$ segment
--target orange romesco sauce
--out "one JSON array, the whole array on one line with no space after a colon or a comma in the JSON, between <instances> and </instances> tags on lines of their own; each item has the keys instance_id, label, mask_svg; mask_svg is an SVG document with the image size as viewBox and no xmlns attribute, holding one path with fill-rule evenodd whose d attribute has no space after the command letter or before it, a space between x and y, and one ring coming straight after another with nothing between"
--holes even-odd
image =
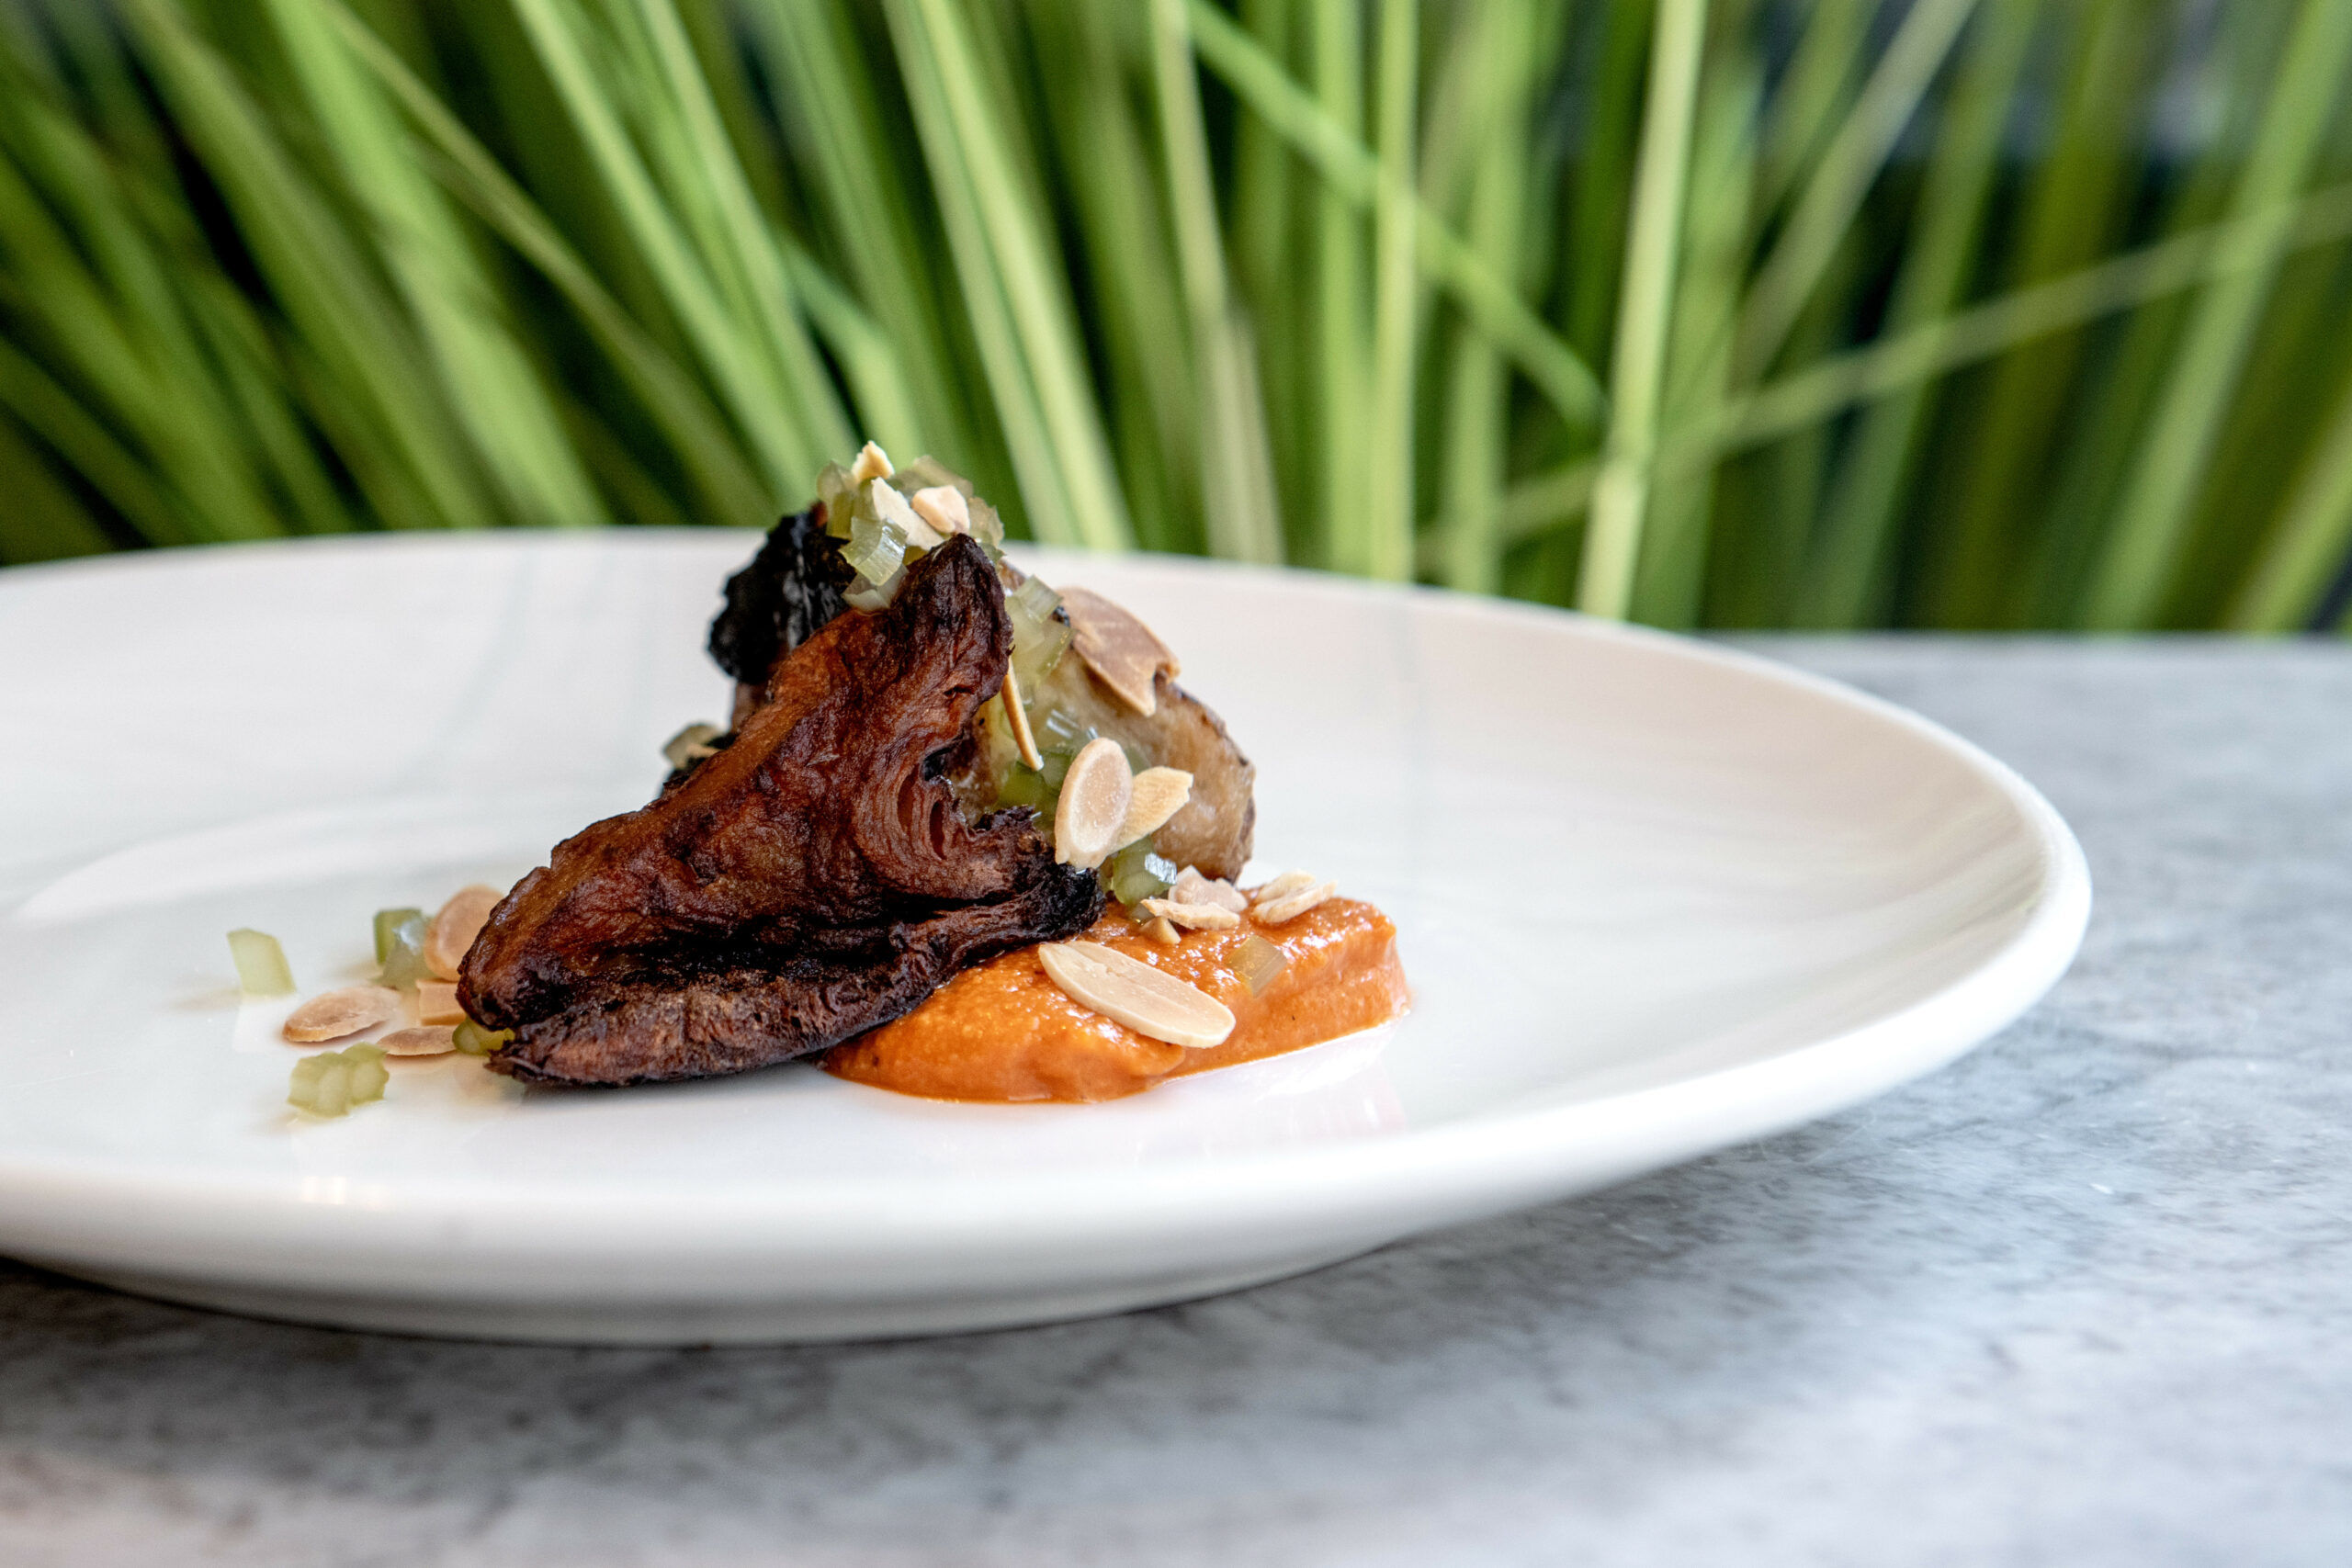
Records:
<instances>
[{"instance_id":1,"label":"orange romesco sauce","mask_svg":"<svg viewBox=\"0 0 2352 1568\"><path fill-rule=\"evenodd\" d=\"M1008 953L959 974L908 1015L833 1049L823 1059L824 1069L847 1079L910 1095L965 1101L1103 1100L1138 1093L1165 1079L1288 1052L1390 1021L1408 1008L1411 997L1396 955L1394 925L1369 903L1334 898L1280 926L1262 925L1249 914L1231 931L1185 931L1179 946L1161 945L1114 904L1082 937L1151 964L1213 995L1236 1015L1233 1032L1216 1046L1195 1050L1146 1037L1074 1001L1049 980L1034 947ZM1273 943L1289 962L1255 997L1232 966L1233 957L1253 933Z\"/></svg>"}]
</instances>

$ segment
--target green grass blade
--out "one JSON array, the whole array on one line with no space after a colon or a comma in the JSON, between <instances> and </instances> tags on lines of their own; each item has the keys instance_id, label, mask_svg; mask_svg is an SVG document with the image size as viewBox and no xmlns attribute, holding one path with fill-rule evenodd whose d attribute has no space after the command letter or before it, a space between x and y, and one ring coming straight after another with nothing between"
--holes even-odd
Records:
<instances>
[{"instance_id":1,"label":"green grass blade","mask_svg":"<svg viewBox=\"0 0 2352 1568\"><path fill-rule=\"evenodd\" d=\"M1318 186L1316 216L1315 343L1317 377L1322 391L1319 449L1321 471L1320 563L1329 566L1340 560L1368 503L1371 390L1364 237L1356 202L1310 153L1310 160L1325 176ZM1330 128L1333 141L1362 148L1363 59L1360 9L1351 0L1314 0L1312 17L1315 97L1295 95L1298 113ZM1216 69L1228 54L1248 65L1255 57L1240 50L1220 51L1220 18L1196 6L1190 19L1195 49ZM1280 134L1291 131L1247 88L1232 68L1223 77L1257 111L1256 118ZM1261 73L1291 85L1272 61L1262 61Z\"/></svg>"},{"instance_id":2,"label":"green grass blade","mask_svg":"<svg viewBox=\"0 0 2352 1568\"><path fill-rule=\"evenodd\" d=\"M1029 179L1020 171L1005 134L1009 116L993 99L966 24L947 0L895 0L890 8L896 28L921 34L946 121L961 147L963 169L972 183L972 201L1050 445L1046 457L1058 471L1072 541L1105 550L1130 547L1134 537L1123 498L1110 470L1109 451L1057 255L1049 253L1043 215L1035 209Z\"/></svg>"},{"instance_id":3,"label":"green grass blade","mask_svg":"<svg viewBox=\"0 0 2352 1568\"><path fill-rule=\"evenodd\" d=\"M1567 340L1588 362L1598 363L1607 352L1616 310L1625 225L1629 215L1640 101L1645 80L1652 6L1638 0L1607 0L1590 89L1590 108L1578 127L1581 155L1573 165L1568 222L1559 290Z\"/></svg>"},{"instance_id":4,"label":"green grass blade","mask_svg":"<svg viewBox=\"0 0 2352 1568\"><path fill-rule=\"evenodd\" d=\"M2233 201L2233 217L2263 226L2256 243L2265 254L2211 287L2196 309L2120 507L2115 533L2089 586L2080 622L2091 629L2121 630L2154 625L2172 583L2170 565L2180 550L2195 497L2289 237L2284 201L2304 182L2320 145L2338 81L2352 60L2352 7L2335 0L2304 0L2279 64L2280 77Z\"/></svg>"},{"instance_id":5,"label":"green grass blade","mask_svg":"<svg viewBox=\"0 0 2352 1568\"><path fill-rule=\"evenodd\" d=\"M2037 0L1990 0L1982 11L1945 113L1882 333L1892 337L1930 322L1957 305L1980 238L2038 9ZM1791 619L1799 626L1826 629L1858 626L1877 620L1894 545L1898 501L1917 449L1930 394L1920 387L1894 393L1867 408L1850 443L1830 500L1813 558L1800 583Z\"/></svg>"},{"instance_id":6,"label":"green grass blade","mask_svg":"<svg viewBox=\"0 0 2352 1568\"><path fill-rule=\"evenodd\" d=\"M151 545L166 546L197 542L187 528L184 508L133 454L34 362L0 339L0 405L74 466L77 473Z\"/></svg>"},{"instance_id":7,"label":"green grass blade","mask_svg":"<svg viewBox=\"0 0 2352 1568\"><path fill-rule=\"evenodd\" d=\"M1939 522L1934 547L1922 564L1927 595L1914 609L1921 620L1955 628L1998 625L2015 582L2021 542L2037 533L2046 511L2048 474L2064 447L2059 427L2086 344L2063 333L2003 359L1985 378L1981 396L1968 406L1965 450L1951 455L1960 479L1955 504ZM2164 17L2130 0L2101 0L2052 14L2075 29L2066 45L2066 75L2048 149L2029 171L2009 283L2028 286L2074 272L2113 246L2129 220L2138 115L2165 39Z\"/></svg>"},{"instance_id":8,"label":"green grass blade","mask_svg":"<svg viewBox=\"0 0 2352 1568\"><path fill-rule=\"evenodd\" d=\"M1502 584L1501 510L1507 463L1508 383L1504 365L1489 341L1465 330L1455 346L1444 411L1442 529L1423 545L1422 565L1458 591L1493 592ZM1530 158L1527 119L1538 45L1535 7L1525 0L1498 0L1481 10L1473 39L1479 80L1487 90L1476 133L1467 224L1469 241L1487 265L1507 273L1522 253Z\"/></svg>"},{"instance_id":9,"label":"green grass blade","mask_svg":"<svg viewBox=\"0 0 2352 1568\"><path fill-rule=\"evenodd\" d=\"M979 362L999 414L1026 520L1037 537L1050 544L1072 545L1082 541L1081 523L1054 455L1046 421L980 215L975 184L966 164L964 143L945 107L945 91L920 21L905 0L888 8L897 50L969 321L977 340Z\"/></svg>"},{"instance_id":10,"label":"green grass blade","mask_svg":"<svg viewBox=\"0 0 2352 1568\"><path fill-rule=\"evenodd\" d=\"M1182 265L1171 231L1185 216L1171 207L1164 137L1155 130L1159 51L1154 10L1055 4L1034 6L1027 33L1040 77L1064 85L1046 96L1058 174L1075 212L1092 336L1098 344L1110 432L1139 542L1151 548L1200 550L1208 547L1202 494L1212 481L1204 468L1203 443L1212 434L1202 406L1198 377L1208 372L1209 347L1196 345Z\"/></svg>"},{"instance_id":11,"label":"green grass blade","mask_svg":"<svg viewBox=\"0 0 2352 1568\"><path fill-rule=\"evenodd\" d=\"M848 454L858 443L808 334L793 295L789 269L744 173L741 154L729 136L717 99L671 0L632 0L635 17L650 41L670 111L680 124L678 156L666 161L668 186L678 191L698 179L706 186L714 221L709 254L737 280L750 302L749 318L771 363L769 373L807 438L821 452Z\"/></svg>"},{"instance_id":12,"label":"green grass blade","mask_svg":"<svg viewBox=\"0 0 2352 1568\"><path fill-rule=\"evenodd\" d=\"M1678 272L1661 415L1667 431L1712 418L1731 386L1733 333L1740 310L1751 220L1748 203L1756 180L1758 106L1762 96L1762 67L1742 28L1717 28L1718 42L1702 67L1684 215L1684 257ZM1700 618L1714 547L1711 525L1717 503L1716 474L1711 466L1659 476L1653 486L1630 607L1634 618L1667 626L1690 626ZM1724 541L1735 551L1769 542L1766 516Z\"/></svg>"},{"instance_id":13,"label":"green grass blade","mask_svg":"<svg viewBox=\"0 0 2352 1568\"><path fill-rule=\"evenodd\" d=\"M1798 198L1791 217L1760 265L1751 288L1734 356L1733 376L1744 384L1758 379L1780 352L1854 222L1866 196L1976 6L1976 0L1916 0Z\"/></svg>"},{"instance_id":14,"label":"green grass blade","mask_svg":"<svg viewBox=\"0 0 2352 1568\"><path fill-rule=\"evenodd\" d=\"M1659 469L1674 472L1770 443L1874 400L2108 316L2264 265L2273 254L2272 227L2283 220L2288 252L2352 240L2352 180L2314 192L2282 209L2197 229L1815 363L1749 393L1727 399L1712 419L1678 429L1660 446ZM1599 466L1582 458L1519 482L1505 497L1506 538L1521 543L1577 515L1589 501Z\"/></svg>"},{"instance_id":15,"label":"green grass blade","mask_svg":"<svg viewBox=\"0 0 2352 1568\"><path fill-rule=\"evenodd\" d=\"M842 367L854 393L866 435L901 452L918 454L929 451L918 397L894 342L849 291L808 254L787 239L778 239L779 253L797 299L805 302L810 320Z\"/></svg>"},{"instance_id":16,"label":"green grass blade","mask_svg":"<svg viewBox=\"0 0 2352 1568\"><path fill-rule=\"evenodd\" d=\"M338 4L329 13L358 58L390 91L426 140L437 161L436 174L478 217L556 287L643 404L722 523L748 525L764 522L794 490L770 490L754 472L719 414L694 382L630 318L548 220L461 123L374 33Z\"/></svg>"},{"instance_id":17,"label":"green grass blade","mask_svg":"<svg viewBox=\"0 0 2352 1568\"><path fill-rule=\"evenodd\" d=\"M843 277L898 350L918 411L922 442L968 473L981 474L995 462L995 448L981 446L986 415L968 400L979 382L965 373L938 306L943 285L919 226L931 203L902 174L881 106L876 71L848 15L835 0L752 0L746 7L751 39L782 88L782 108L808 163L803 173L816 197Z\"/></svg>"},{"instance_id":18,"label":"green grass blade","mask_svg":"<svg viewBox=\"0 0 2352 1568\"><path fill-rule=\"evenodd\" d=\"M339 436L353 472L370 491L379 515L394 525L448 526L477 524L497 513L471 455L443 406L429 394L430 372L384 285L318 192L275 137L266 118L219 53L190 30L176 8L159 0L128 0L130 13L149 47L163 93L224 195L273 293L311 351L315 373L329 379L350 414Z\"/></svg>"},{"instance_id":19,"label":"green grass blade","mask_svg":"<svg viewBox=\"0 0 2352 1568\"><path fill-rule=\"evenodd\" d=\"M1657 439L1701 61L1705 35L1705 0L1658 0L1648 100L1636 173L1610 393L1612 411L1585 541L1577 603L1589 613L1621 619L1629 608L1640 548Z\"/></svg>"},{"instance_id":20,"label":"green grass blade","mask_svg":"<svg viewBox=\"0 0 2352 1568\"><path fill-rule=\"evenodd\" d=\"M1571 429L1587 429L1605 412L1607 401L1589 365L1461 237L1423 205L1408 181L1398 179L1358 137L1289 78L1279 64L1206 0L1186 0L1197 54L1236 94L1317 169L1329 188L1360 211L1376 206L1384 182L1394 181L1415 212L1417 261L1546 397Z\"/></svg>"},{"instance_id":21,"label":"green grass blade","mask_svg":"<svg viewBox=\"0 0 2352 1568\"><path fill-rule=\"evenodd\" d=\"M799 495L831 453L808 431L798 427L773 375L748 341L750 324L729 311L715 281L685 235L621 120L618 105L597 73L578 15L568 0L513 0L539 62L591 157L600 188L609 198L701 361L720 390L727 409L756 454L768 489L776 496Z\"/></svg>"},{"instance_id":22,"label":"green grass blade","mask_svg":"<svg viewBox=\"0 0 2352 1568\"><path fill-rule=\"evenodd\" d=\"M1375 205L1374 335L1365 511L1345 536L1338 564L1364 575L1396 581L1409 578L1413 569L1416 294L1415 232L1418 206L1413 191L1417 113L1419 15L1414 0L1384 0L1379 32L1375 113L1384 177Z\"/></svg>"},{"instance_id":23,"label":"green grass blade","mask_svg":"<svg viewBox=\"0 0 2352 1568\"><path fill-rule=\"evenodd\" d=\"M480 265L440 195L422 170L397 114L354 59L317 0L267 0L267 8L313 116L353 194L367 205L387 263L423 335L459 422L501 488L514 514L526 522L582 526L608 521L593 486L573 453L548 390L513 335L493 286Z\"/></svg>"},{"instance_id":24,"label":"green grass blade","mask_svg":"<svg viewBox=\"0 0 2352 1568\"><path fill-rule=\"evenodd\" d=\"M2304 465L2277 526L2263 543L2244 586L2224 615L2222 625L2230 630L2270 634L2301 631L2352 552L2352 381L2347 382Z\"/></svg>"},{"instance_id":25,"label":"green grass blade","mask_svg":"<svg viewBox=\"0 0 2352 1568\"><path fill-rule=\"evenodd\" d=\"M9 499L0 509L0 565L19 564L103 553L114 547L103 529L8 420L0 419L0 492Z\"/></svg>"},{"instance_id":26,"label":"green grass blade","mask_svg":"<svg viewBox=\"0 0 2352 1568\"><path fill-rule=\"evenodd\" d=\"M1782 81L1770 96L1759 135L1758 186L1750 199L1758 220L1778 214L1845 122L1866 60L1876 6L1818 0L1810 5Z\"/></svg>"},{"instance_id":27,"label":"green grass blade","mask_svg":"<svg viewBox=\"0 0 2352 1568\"><path fill-rule=\"evenodd\" d=\"M1153 0L1154 62L1162 141L1183 288L1191 315L1200 425L1205 536L1215 553L1231 558L1272 564L1282 559L1282 528L1272 488L1263 413L1254 379L1245 378L1247 329L1230 298L1189 29L1182 0Z\"/></svg>"}]
</instances>

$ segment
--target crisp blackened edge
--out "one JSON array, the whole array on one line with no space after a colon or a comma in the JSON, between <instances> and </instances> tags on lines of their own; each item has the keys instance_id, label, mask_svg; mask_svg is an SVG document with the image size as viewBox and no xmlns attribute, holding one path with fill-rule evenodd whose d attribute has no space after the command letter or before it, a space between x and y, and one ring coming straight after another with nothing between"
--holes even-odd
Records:
<instances>
[{"instance_id":1,"label":"crisp blackened edge","mask_svg":"<svg viewBox=\"0 0 2352 1568\"><path fill-rule=\"evenodd\" d=\"M750 564L727 580L724 606L711 625L707 647L713 660L738 683L757 687L764 682L776 661L847 608L844 593L853 576L834 540L825 533L822 504L781 518Z\"/></svg>"}]
</instances>

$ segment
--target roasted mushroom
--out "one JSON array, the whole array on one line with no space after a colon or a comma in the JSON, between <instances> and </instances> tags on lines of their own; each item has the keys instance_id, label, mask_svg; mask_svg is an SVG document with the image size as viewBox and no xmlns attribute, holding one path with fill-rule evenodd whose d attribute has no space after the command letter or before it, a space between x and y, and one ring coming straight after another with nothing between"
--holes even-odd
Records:
<instances>
[{"instance_id":1,"label":"roasted mushroom","mask_svg":"<svg viewBox=\"0 0 2352 1568\"><path fill-rule=\"evenodd\" d=\"M806 535L790 518L761 556L798 552L772 585L807 588L797 598L740 576L729 587L724 660L740 680L762 655L758 637L772 630L780 653L729 745L697 762L647 807L595 824L561 844L500 904L465 959L459 1001L477 1022L514 1035L490 1061L496 1069L527 1080L618 1085L737 1072L818 1051L907 1012L957 970L1000 952L1080 931L1099 914L1104 896L1093 873L1057 864L1025 807L967 818L946 781L976 749L974 713L1001 687L1013 636L996 570L974 539L955 537L910 568L892 604L874 614L839 614L808 626L825 604Z\"/></svg>"}]
</instances>

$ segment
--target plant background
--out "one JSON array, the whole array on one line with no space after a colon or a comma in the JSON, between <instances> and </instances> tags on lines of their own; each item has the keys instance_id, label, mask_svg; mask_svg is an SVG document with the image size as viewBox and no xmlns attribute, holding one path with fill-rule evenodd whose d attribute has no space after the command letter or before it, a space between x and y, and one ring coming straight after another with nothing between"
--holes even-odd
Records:
<instances>
[{"instance_id":1,"label":"plant background","mask_svg":"<svg viewBox=\"0 0 2352 1568\"><path fill-rule=\"evenodd\" d=\"M866 434L969 472L1020 531L1057 543L1215 553L1500 592L1674 626L2332 629L2352 597L2351 6L2341 0L0 0L0 561L350 529L767 523Z\"/></svg>"}]
</instances>

